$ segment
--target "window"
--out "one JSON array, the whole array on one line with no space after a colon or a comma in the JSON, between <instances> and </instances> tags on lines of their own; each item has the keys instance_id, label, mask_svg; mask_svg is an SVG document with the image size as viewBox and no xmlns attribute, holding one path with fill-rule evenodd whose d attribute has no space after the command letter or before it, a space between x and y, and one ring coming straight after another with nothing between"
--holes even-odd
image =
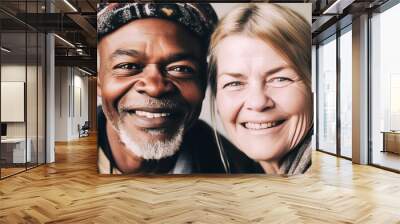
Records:
<instances>
[{"instance_id":1,"label":"window","mask_svg":"<svg viewBox=\"0 0 400 224\"><path fill-rule=\"evenodd\" d=\"M340 43L340 103L340 155L345 157L352 158L352 39L351 24L340 33L342 33L339 39Z\"/></svg>"},{"instance_id":2,"label":"window","mask_svg":"<svg viewBox=\"0 0 400 224\"><path fill-rule=\"evenodd\" d=\"M382 166L393 169L400 170L400 101L398 100L400 95L400 68L399 57L400 47L399 43L400 35L400 31L396 28L400 19L400 4L398 4L382 13L374 14L371 20L371 84L370 113L371 127L370 134L372 143L371 160L372 164Z\"/></svg>"},{"instance_id":3,"label":"window","mask_svg":"<svg viewBox=\"0 0 400 224\"><path fill-rule=\"evenodd\" d=\"M318 131L317 144L317 149L336 154L336 80L336 36L334 35L325 42L319 45L318 52L318 78L317 76L318 88L317 98L318 106Z\"/></svg>"},{"instance_id":4,"label":"window","mask_svg":"<svg viewBox=\"0 0 400 224\"><path fill-rule=\"evenodd\" d=\"M2 101L0 109L2 115L1 120L1 124L4 129L2 132L2 138L0 146L0 178L2 178L18 173L45 163L45 60L46 56L45 49L45 34L28 25L9 14L0 11L0 16L3 20L0 24L0 83L1 97ZM41 6L46 3L43 1L34 1L30 2L13 0L2 0L0 5L12 9L19 8L19 16L23 16L29 13L33 14L42 12Z\"/></svg>"}]
</instances>

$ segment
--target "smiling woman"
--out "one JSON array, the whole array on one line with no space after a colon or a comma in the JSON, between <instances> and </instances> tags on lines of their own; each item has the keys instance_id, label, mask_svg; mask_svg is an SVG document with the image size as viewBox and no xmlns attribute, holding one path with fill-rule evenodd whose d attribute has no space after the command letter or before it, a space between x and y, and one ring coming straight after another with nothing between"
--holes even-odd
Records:
<instances>
[{"instance_id":1,"label":"smiling woman","mask_svg":"<svg viewBox=\"0 0 400 224\"><path fill-rule=\"evenodd\" d=\"M256 162L253 167L249 167L246 172L255 172L259 170L271 174L286 174L290 175L304 173L311 164L311 150L310 145L313 124L311 82L311 31L309 23L297 13L287 8L273 4L249 4L235 8L221 20L212 37L210 48L210 82L212 94L212 107L215 105L224 127L231 141L244 153Z\"/></svg>"}]
</instances>

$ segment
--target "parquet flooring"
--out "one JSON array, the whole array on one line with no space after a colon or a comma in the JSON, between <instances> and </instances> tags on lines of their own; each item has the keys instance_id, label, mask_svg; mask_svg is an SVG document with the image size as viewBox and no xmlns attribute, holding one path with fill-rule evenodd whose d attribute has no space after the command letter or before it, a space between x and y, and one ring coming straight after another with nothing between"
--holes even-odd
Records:
<instances>
[{"instance_id":1,"label":"parquet flooring","mask_svg":"<svg viewBox=\"0 0 400 224\"><path fill-rule=\"evenodd\" d=\"M207 175L195 176L136 176L103 176L96 173L96 138L90 137L67 144L56 144L56 163L42 166L0 181L0 223L374 223L400 223L400 175L368 166L352 165L350 161L341 159L319 152L314 152L312 171L305 175L287 178L275 176L252 175L218 176Z\"/></svg>"},{"instance_id":2,"label":"parquet flooring","mask_svg":"<svg viewBox=\"0 0 400 224\"><path fill-rule=\"evenodd\" d=\"M373 163L379 165L391 168L396 170L400 170L400 154L397 154L389 152L382 152L377 150L373 152Z\"/></svg>"},{"instance_id":3,"label":"parquet flooring","mask_svg":"<svg viewBox=\"0 0 400 224\"><path fill-rule=\"evenodd\" d=\"M2 167L1 170L1 175L2 177L6 177L11 175L25 170L25 167L21 168L17 167L19 168L10 167L12 168L7 167L7 168Z\"/></svg>"},{"instance_id":4,"label":"parquet flooring","mask_svg":"<svg viewBox=\"0 0 400 224\"><path fill-rule=\"evenodd\" d=\"M31 169L36 167L38 165L35 163L27 163L25 168L25 164L16 164L18 165L12 164L6 164L2 167L1 168L1 178L7 177L11 175L25 171L27 169Z\"/></svg>"}]
</instances>

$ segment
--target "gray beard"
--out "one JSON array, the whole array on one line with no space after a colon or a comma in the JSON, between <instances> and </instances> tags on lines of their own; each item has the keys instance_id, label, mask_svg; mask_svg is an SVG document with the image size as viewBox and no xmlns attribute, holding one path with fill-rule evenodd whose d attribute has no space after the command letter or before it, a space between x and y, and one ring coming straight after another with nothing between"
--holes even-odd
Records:
<instances>
[{"instance_id":1,"label":"gray beard","mask_svg":"<svg viewBox=\"0 0 400 224\"><path fill-rule=\"evenodd\" d=\"M148 160L153 159L157 160L171 156L175 154L179 149L183 139L184 125L182 124L178 129L174 136L167 140L162 141L146 142L139 144L129 133L125 128L122 121L119 121L118 126L119 133L120 139L127 149L132 152L137 156L144 159ZM148 134L152 135L153 133L154 135L159 133L159 131L149 130Z\"/></svg>"}]
</instances>

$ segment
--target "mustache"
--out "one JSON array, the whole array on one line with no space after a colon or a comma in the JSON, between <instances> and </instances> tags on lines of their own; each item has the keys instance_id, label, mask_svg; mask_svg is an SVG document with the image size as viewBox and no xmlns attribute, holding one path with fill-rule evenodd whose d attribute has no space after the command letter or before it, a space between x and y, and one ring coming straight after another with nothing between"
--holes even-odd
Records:
<instances>
[{"instance_id":1,"label":"mustache","mask_svg":"<svg viewBox=\"0 0 400 224\"><path fill-rule=\"evenodd\" d=\"M154 98L148 97L150 98L141 99L131 103L127 104L123 104L118 106L118 110L120 113L123 112L128 112L134 110L138 108L161 109L173 110L177 110L180 108L184 107L184 104L179 100L171 98Z\"/></svg>"}]
</instances>

